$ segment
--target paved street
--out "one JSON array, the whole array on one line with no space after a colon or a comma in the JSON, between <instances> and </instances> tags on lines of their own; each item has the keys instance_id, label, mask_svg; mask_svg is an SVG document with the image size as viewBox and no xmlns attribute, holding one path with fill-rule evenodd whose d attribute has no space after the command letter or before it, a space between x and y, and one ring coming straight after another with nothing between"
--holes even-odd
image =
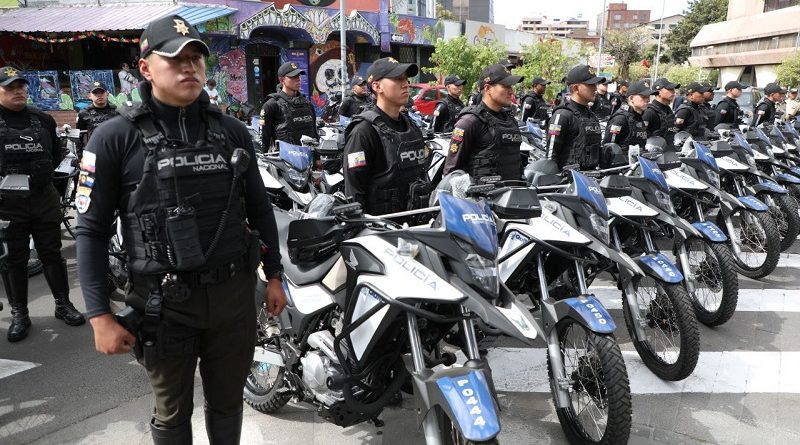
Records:
<instances>
[{"instance_id":1,"label":"paved street","mask_svg":"<svg viewBox=\"0 0 800 445\"><path fill-rule=\"evenodd\" d=\"M618 292L602 286L596 290L618 322L617 336L623 348L633 391L634 426L631 444L677 443L754 444L758 445L800 443L800 423L795 419L800 399L800 342L797 338L800 328L800 253L783 254L778 270L764 281L740 280L739 308L731 321L716 330L701 326L702 353L696 372L683 382L663 383L653 376L638 359L623 325ZM10 318L8 305L0 316L0 444L150 444L147 423L151 406L150 388L140 367L129 356L103 357L94 352L91 327L69 327L52 317L53 303L41 274L32 279L30 293L33 329L28 339L15 345L5 342L5 334ZM542 343L526 349L505 339L490 349L490 361L501 397L501 444L565 444L550 398ZM289 404L276 416L267 416L246 407L242 444L423 444L408 398L401 407L387 409L382 416L387 425L379 430L370 424L344 429L323 422L310 407ZM207 444L202 417L202 394L196 378L195 443ZM76 279L74 245L65 239L74 299L79 310L84 308ZM4 293L0 300L8 303Z\"/></svg>"}]
</instances>

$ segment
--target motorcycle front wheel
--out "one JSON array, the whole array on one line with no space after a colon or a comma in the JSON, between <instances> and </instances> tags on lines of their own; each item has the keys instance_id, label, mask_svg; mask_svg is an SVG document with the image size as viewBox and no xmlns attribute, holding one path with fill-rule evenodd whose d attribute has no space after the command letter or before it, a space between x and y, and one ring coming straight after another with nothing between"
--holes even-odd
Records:
<instances>
[{"instance_id":1,"label":"motorcycle front wheel","mask_svg":"<svg viewBox=\"0 0 800 445\"><path fill-rule=\"evenodd\" d=\"M724 244L714 243L700 238L690 238L685 243L689 269L693 278L694 290L689 294L697 320L708 326L719 326L728 321L734 315L738 301L738 277L734 265L734 261L728 246ZM680 263L680 255L676 255Z\"/></svg>"},{"instance_id":2,"label":"motorcycle front wheel","mask_svg":"<svg viewBox=\"0 0 800 445\"><path fill-rule=\"evenodd\" d=\"M780 253L780 238L777 227L768 213L745 209L737 212L730 216L734 233L727 236L733 241L734 236L738 243L739 253L733 248L735 264L739 273L753 279L760 279L772 273L777 266Z\"/></svg>"}]
</instances>

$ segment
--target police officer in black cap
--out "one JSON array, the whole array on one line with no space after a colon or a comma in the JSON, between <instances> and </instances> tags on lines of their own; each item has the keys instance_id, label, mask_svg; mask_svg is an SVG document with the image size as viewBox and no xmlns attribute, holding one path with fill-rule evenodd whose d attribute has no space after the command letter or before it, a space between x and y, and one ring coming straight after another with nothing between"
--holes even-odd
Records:
<instances>
[{"instance_id":1,"label":"police officer in black cap","mask_svg":"<svg viewBox=\"0 0 800 445\"><path fill-rule=\"evenodd\" d=\"M556 108L549 121L547 135L547 158L556 161L559 167L563 168L570 165L577 165L580 169L589 170L598 167L602 136L602 130L598 119L594 113L588 108L588 104L594 99L597 84L606 82L605 77L595 76L588 65L578 65L568 72L565 79L570 91L571 97L570 101Z\"/></svg>"},{"instance_id":2,"label":"police officer in black cap","mask_svg":"<svg viewBox=\"0 0 800 445\"><path fill-rule=\"evenodd\" d=\"M716 106L714 110L714 116L713 127L722 124L737 126L741 123L742 112L737 101L742 94L742 90L747 86L737 81L730 81L725 85L726 95Z\"/></svg>"},{"instance_id":3,"label":"police officer in black cap","mask_svg":"<svg viewBox=\"0 0 800 445\"><path fill-rule=\"evenodd\" d=\"M704 115L706 126L710 131L714 131L714 120L715 122L714 110L712 106L712 102L714 98L713 86L708 82L703 82L703 86L707 88L707 91L703 93L704 102L700 104L699 108Z\"/></svg>"},{"instance_id":4,"label":"police officer in black cap","mask_svg":"<svg viewBox=\"0 0 800 445\"><path fill-rule=\"evenodd\" d=\"M9 253L6 259L6 268L0 272L7 289L12 318L7 334L8 342L20 341L28 335L31 325L28 313L28 281L29 237L33 237L39 258L43 264L45 277L56 303L55 317L72 326L82 325L86 321L69 300L69 286L66 265L61 253L61 230L62 212L59 195L52 182L54 166L58 165L63 157L60 144L55 131L56 123L51 116L27 105L28 93L28 81L15 66L0 67L0 176L12 174L28 175L30 192L23 196L0 196L0 219L11 221L5 235Z\"/></svg>"},{"instance_id":5,"label":"police officer in black cap","mask_svg":"<svg viewBox=\"0 0 800 445\"><path fill-rule=\"evenodd\" d=\"M650 102L650 97L658 92L651 89L649 81L637 81L630 86L627 95L628 108L617 111L610 119L606 128L603 143L617 143L626 153L630 146L637 145L643 150L648 137L647 130L647 125L641 116ZM604 168L611 167L607 165L600 165Z\"/></svg>"},{"instance_id":6,"label":"police officer in black cap","mask_svg":"<svg viewBox=\"0 0 800 445\"><path fill-rule=\"evenodd\" d=\"M611 109L610 114L614 114L618 110L625 107L627 104L626 96L629 85L629 81L620 81L617 86L617 90L610 95Z\"/></svg>"},{"instance_id":7,"label":"police officer in black cap","mask_svg":"<svg viewBox=\"0 0 800 445\"><path fill-rule=\"evenodd\" d=\"M456 121L464 106L460 97L463 92L463 86L465 82L456 75L448 75L445 79L444 83L448 93L437 106L434 111L432 124L434 132L439 133L448 133L452 132Z\"/></svg>"},{"instance_id":8,"label":"police officer in black cap","mask_svg":"<svg viewBox=\"0 0 800 445\"><path fill-rule=\"evenodd\" d=\"M465 108L461 113L453 131L451 142L444 168L444 175L456 170L462 170L468 173L475 179L490 176L500 176L502 180L517 180L521 178L520 146L522 138L517 121L503 109L512 104L513 86L523 81L523 77L513 75L500 64L494 64L481 71L480 80L483 84L482 101L479 105Z\"/></svg>"},{"instance_id":9,"label":"police officer in black cap","mask_svg":"<svg viewBox=\"0 0 800 445\"><path fill-rule=\"evenodd\" d=\"M673 83L665 78L660 78L653 84L653 88L657 93L644 112L642 118L646 126L648 137L657 136L664 138L668 147L673 147L674 143L674 137L679 131L675 123L675 116L673 111L671 105L676 96L676 89L680 88L680 84Z\"/></svg>"},{"instance_id":10,"label":"police officer in black cap","mask_svg":"<svg viewBox=\"0 0 800 445\"><path fill-rule=\"evenodd\" d=\"M251 365L256 335L254 298L259 260L268 281L266 288L266 309L275 316L285 307L286 297L282 288L279 244L272 208L258 172L252 140L246 127L233 117L222 114L205 93L207 47L197 30L180 16L172 15L152 21L141 35L139 69L146 81L139 86L143 103L121 106L120 115L95 130L81 161L82 186L75 201L78 210L77 245L80 280L98 352L105 354L134 352L146 370L154 391L155 407L150 427L154 444L191 444L194 378L198 362L204 388L206 429L211 444L237 444L241 436L243 388ZM108 261L107 246L116 210L120 214L131 281L126 300L128 306L116 319L110 312L107 284Z\"/></svg>"},{"instance_id":11,"label":"police officer in black cap","mask_svg":"<svg viewBox=\"0 0 800 445\"><path fill-rule=\"evenodd\" d=\"M612 105L607 92L607 84L601 83L597 85L597 91L591 108L598 118L599 119L604 119L610 116L611 114Z\"/></svg>"},{"instance_id":12,"label":"police officer in black cap","mask_svg":"<svg viewBox=\"0 0 800 445\"><path fill-rule=\"evenodd\" d=\"M482 96L484 88L483 82L479 79L476 85L476 91L469 97L468 105L473 106L479 105L482 101ZM500 59L497 64L503 67L506 71L510 72L516 65L505 59Z\"/></svg>"},{"instance_id":13,"label":"police officer in black cap","mask_svg":"<svg viewBox=\"0 0 800 445\"><path fill-rule=\"evenodd\" d=\"M544 95L546 88L551 82L539 77L535 77L532 82L532 90L521 99L520 103L523 110L522 118L523 122L527 122L528 118L532 118L541 122L547 121L548 115L548 107L546 102L544 99Z\"/></svg>"},{"instance_id":14,"label":"police officer in black cap","mask_svg":"<svg viewBox=\"0 0 800 445\"><path fill-rule=\"evenodd\" d=\"M679 106L675 113L675 122L676 126L679 131L685 131L691 134L694 139L702 139L706 138L707 132L706 116L700 107L705 102L704 93L709 91L709 87L694 81L687 86L686 101Z\"/></svg>"},{"instance_id":15,"label":"police officer in black cap","mask_svg":"<svg viewBox=\"0 0 800 445\"><path fill-rule=\"evenodd\" d=\"M315 139L319 137L316 122L316 115L313 107L309 100L300 92L301 84L301 76L307 73L298 67L294 62L287 62L280 66L277 73L281 89L277 92L269 95L269 99L264 104L260 114L262 138L262 146L265 151L270 151L274 143L280 140L291 144L300 145L301 136L308 136Z\"/></svg>"},{"instance_id":16,"label":"police officer in black cap","mask_svg":"<svg viewBox=\"0 0 800 445\"><path fill-rule=\"evenodd\" d=\"M770 125L772 125L776 116L776 105L782 101L787 90L782 88L778 83L768 83L764 89L765 96L763 97L754 110L751 126L755 127L763 123Z\"/></svg>"},{"instance_id":17,"label":"police officer in black cap","mask_svg":"<svg viewBox=\"0 0 800 445\"><path fill-rule=\"evenodd\" d=\"M356 115L359 114L374 104L371 96L368 90L366 79L356 74L351 81L351 92L346 97L341 104L339 114L344 117L351 118Z\"/></svg>"},{"instance_id":18,"label":"police officer in black cap","mask_svg":"<svg viewBox=\"0 0 800 445\"><path fill-rule=\"evenodd\" d=\"M109 93L104 83L95 80L91 85L91 90L89 93L89 97L92 102L90 106L78 113L76 125L77 129L86 131L83 141L85 144L97 126L110 119L118 114L116 107L108 102L108 97Z\"/></svg>"},{"instance_id":19,"label":"police officer in black cap","mask_svg":"<svg viewBox=\"0 0 800 445\"><path fill-rule=\"evenodd\" d=\"M345 131L345 144L343 160L344 170L345 193L361 203L365 212L372 215L393 213L427 205L430 189L425 168L427 152L421 131L401 109L406 103L409 95L409 78L415 76L419 70L416 64L398 62L392 57L376 60L369 68L367 81L376 98L376 106L356 116Z\"/></svg>"}]
</instances>

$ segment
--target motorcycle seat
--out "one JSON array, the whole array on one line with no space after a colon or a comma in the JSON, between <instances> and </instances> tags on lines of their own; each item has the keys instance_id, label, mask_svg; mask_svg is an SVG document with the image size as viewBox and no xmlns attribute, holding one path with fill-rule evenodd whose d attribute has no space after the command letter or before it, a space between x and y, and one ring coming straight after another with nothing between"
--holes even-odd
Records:
<instances>
[{"instance_id":1,"label":"motorcycle seat","mask_svg":"<svg viewBox=\"0 0 800 445\"><path fill-rule=\"evenodd\" d=\"M311 263L297 264L293 263L289 257L289 249L287 243L290 223L297 219L288 212L275 207L274 212L277 227L281 256L281 263L284 269L284 273L296 286L302 286L320 282L331 269L339 257L339 255L331 255L318 261Z\"/></svg>"}]
</instances>

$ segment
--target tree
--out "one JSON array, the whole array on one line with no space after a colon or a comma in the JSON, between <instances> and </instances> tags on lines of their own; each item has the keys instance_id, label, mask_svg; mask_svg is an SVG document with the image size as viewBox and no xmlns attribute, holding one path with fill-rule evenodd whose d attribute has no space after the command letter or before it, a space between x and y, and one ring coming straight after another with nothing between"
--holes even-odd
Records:
<instances>
[{"instance_id":1,"label":"tree","mask_svg":"<svg viewBox=\"0 0 800 445\"><path fill-rule=\"evenodd\" d=\"M708 72L698 67L686 65L676 65L669 67L664 76L671 82L680 84L684 89L689 83L707 80Z\"/></svg>"},{"instance_id":2,"label":"tree","mask_svg":"<svg viewBox=\"0 0 800 445\"><path fill-rule=\"evenodd\" d=\"M525 85L530 86L532 80L536 77L541 77L552 82L546 89L545 98L551 100L555 98L558 92L562 90L564 85L562 80L569 69L578 63L578 58L567 54L563 49L562 42L554 39L548 39L529 45L523 46L522 53L523 65L511 71L516 75L525 76Z\"/></svg>"},{"instance_id":3,"label":"tree","mask_svg":"<svg viewBox=\"0 0 800 445\"><path fill-rule=\"evenodd\" d=\"M615 62L619 67L619 76L623 79L629 79L630 74L629 70L632 63L640 62L642 58L642 49L649 38L648 32L643 28L636 28L626 31L611 31L606 34L604 45L604 51L611 55L615 58Z\"/></svg>"},{"instance_id":4,"label":"tree","mask_svg":"<svg viewBox=\"0 0 800 445\"><path fill-rule=\"evenodd\" d=\"M455 20L455 16L453 12L448 10L444 8L441 2L437 1L435 5L435 11L437 19L446 20Z\"/></svg>"},{"instance_id":5,"label":"tree","mask_svg":"<svg viewBox=\"0 0 800 445\"><path fill-rule=\"evenodd\" d=\"M777 80L781 85L794 86L800 84L800 54L796 53L783 60L776 70Z\"/></svg>"},{"instance_id":6,"label":"tree","mask_svg":"<svg viewBox=\"0 0 800 445\"><path fill-rule=\"evenodd\" d=\"M508 52L505 45L495 41L478 45L470 44L465 34L446 41L440 38L435 42L435 48L430 60L435 66L431 68L423 68L423 71L441 78L447 75L454 74L466 81L464 94L468 95L471 87L477 82L480 72L489 65L498 63L499 60L507 58Z\"/></svg>"},{"instance_id":7,"label":"tree","mask_svg":"<svg viewBox=\"0 0 800 445\"><path fill-rule=\"evenodd\" d=\"M666 41L669 51L669 56L672 61L679 64L687 61L691 53L690 43L695 37L703 26L725 20L727 15L728 0L690 0L687 8L684 12L685 17L667 36Z\"/></svg>"}]
</instances>

